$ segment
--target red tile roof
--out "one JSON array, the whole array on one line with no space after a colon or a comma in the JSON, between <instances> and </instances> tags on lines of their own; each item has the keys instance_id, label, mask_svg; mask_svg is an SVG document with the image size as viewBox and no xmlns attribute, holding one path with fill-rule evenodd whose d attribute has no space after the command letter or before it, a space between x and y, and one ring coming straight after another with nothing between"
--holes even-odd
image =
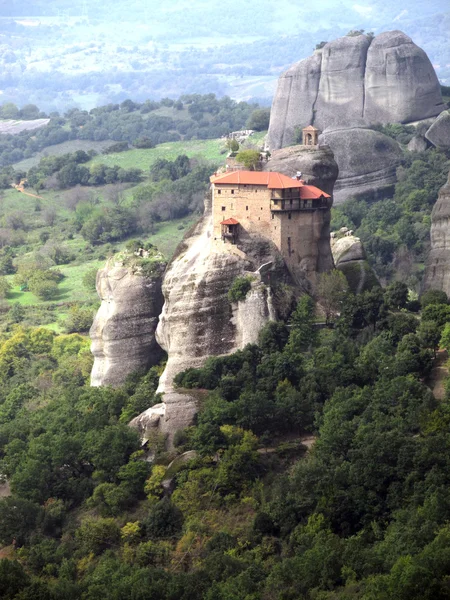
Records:
<instances>
[{"instance_id":1,"label":"red tile roof","mask_svg":"<svg viewBox=\"0 0 450 600\"><path fill-rule=\"evenodd\" d=\"M236 225L240 223L236 220L237 219L232 218L230 218L225 220L220 223L222 225Z\"/></svg>"},{"instance_id":2,"label":"red tile roof","mask_svg":"<svg viewBox=\"0 0 450 600\"><path fill-rule=\"evenodd\" d=\"M210 181L215 184L238 185L258 185L265 186L269 189L278 189L301 188L300 196L304 199L316 199L321 197L330 198L330 195L324 192L315 186L307 185L301 180L293 179L283 174L276 172L263 172L239 170L237 171L229 172L219 175L210 177Z\"/></svg>"}]
</instances>

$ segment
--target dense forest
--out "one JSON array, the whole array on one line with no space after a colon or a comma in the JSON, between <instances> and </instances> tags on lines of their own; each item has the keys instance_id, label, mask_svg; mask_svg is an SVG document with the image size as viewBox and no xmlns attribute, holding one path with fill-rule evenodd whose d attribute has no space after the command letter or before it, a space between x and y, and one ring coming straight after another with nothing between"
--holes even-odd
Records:
<instances>
[{"instance_id":1,"label":"dense forest","mask_svg":"<svg viewBox=\"0 0 450 600\"><path fill-rule=\"evenodd\" d=\"M145 448L156 456L152 463L145 461L137 434L126 425L130 418L154 401L159 369L131 377L120 390L90 388L86 382L91 363L87 342L77 334L56 336L48 330L16 326L2 336L0 351L1 400L0 407L1 471L9 480L13 495L0 500L1 594L4 599L224 599L415 599L448 598L449 506L450 467L445 449L449 445L447 397L438 402L425 384L437 346L448 345L450 310L445 293L424 293L420 304L408 302L408 288L400 282L353 297L340 274L325 275L335 329L316 329L313 300L304 295L286 323L270 323L260 334L259 343L225 358L211 358L202 369L180 373L177 385L202 389L203 405L196 426L177 432L174 451L164 451L163 440L156 434ZM310 451L301 443L305 438L314 443ZM189 450L188 461L176 458Z\"/></svg>"}]
</instances>

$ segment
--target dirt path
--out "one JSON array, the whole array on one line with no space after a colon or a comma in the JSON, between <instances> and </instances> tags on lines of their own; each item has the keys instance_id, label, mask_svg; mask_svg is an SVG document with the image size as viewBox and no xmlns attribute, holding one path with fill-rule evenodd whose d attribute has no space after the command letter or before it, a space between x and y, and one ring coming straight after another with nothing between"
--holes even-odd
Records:
<instances>
[{"instance_id":1,"label":"dirt path","mask_svg":"<svg viewBox=\"0 0 450 600\"><path fill-rule=\"evenodd\" d=\"M43 199L41 196L27 192L25 191L23 183L19 184L12 185L17 191L22 193L25 195L35 198L39 199Z\"/></svg>"},{"instance_id":2,"label":"dirt path","mask_svg":"<svg viewBox=\"0 0 450 600\"><path fill-rule=\"evenodd\" d=\"M302 445L306 447L309 451L310 450L318 437L311 435L306 435L304 436L300 436L300 438L294 438L288 437L287 441L292 441L296 439L299 439ZM261 448L257 450L258 453L263 454L268 454L275 453L278 448L276 447L264 447L266 448Z\"/></svg>"},{"instance_id":3,"label":"dirt path","mask_svg":"<svg viewBox=\"0 0 450 600\"><path fill-rule=\"evenodd\" d=\"M445 399L445 382L449 374L449 370L446 365L448 358L447 350L439 350L433 364L431 372L427 382L428 386L431 390L436 399L441 400Z\"/></svg>"},{"instance_id":4,"label":"dirt path","mask_svg":"<svg viewBox=\"0 0 450 600\"><path fill-rule=\"evenodd\" d=\"M0 498L6 497L11 495L10 487L7 481L6 483L0 483Z\"/></svg>"}]
</instances>

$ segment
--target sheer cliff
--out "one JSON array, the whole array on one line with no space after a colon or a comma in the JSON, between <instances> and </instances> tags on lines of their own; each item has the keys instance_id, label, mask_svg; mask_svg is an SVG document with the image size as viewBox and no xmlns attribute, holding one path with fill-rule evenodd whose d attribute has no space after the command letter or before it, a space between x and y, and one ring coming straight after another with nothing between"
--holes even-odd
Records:
<instances>
[{"instance_id":1,"label":"sheer cliff","mask_svg":"<svg viewBox=\"0 0 450 600\"><path fill-rule=\"evenodd\" d=\"M164 300L161 287L165 265L163 261L154 262L153 272L145 274L141 269L127 264L119 258L112 258L107 262L106 266L98 271L96 285L101 304L90 331L92 343L91 349L95 359L91 377L91 386L108 385L120 385L131 372L144 370L159 362L162 352L155 338L155 331Z\"/></svg>"},{"instance_id":2,"label":"sheer cliff","mask_svg":"<svg viewBox=\"0 0 450 600\"><path fill-rule=\"evenodd\" d=\"M433 208L431 219L431 247L429 255L426 262L423 283L423 290L434 289L443 290L446 294L450 296L450 172L448 179L445 185L440 189L437 201Z\"/></svg>"}]
</instances>

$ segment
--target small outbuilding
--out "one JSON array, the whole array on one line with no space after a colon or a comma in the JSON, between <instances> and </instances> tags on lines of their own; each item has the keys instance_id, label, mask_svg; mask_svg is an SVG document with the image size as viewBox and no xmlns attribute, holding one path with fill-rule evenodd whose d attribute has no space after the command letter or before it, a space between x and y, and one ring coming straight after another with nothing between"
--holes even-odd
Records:
<instances>
[{"instance_id":1,"label":"small outbuilding","mask_svg":"<svg viewBox=\"0 0 450 600\"><path fill-rule=\"evenodd\" d=\"M236 219L232 218L228 218L220 223L221 227L221 232L222 240L229 240L232 244L236 244L237 239L238 235L239 223Z\"/></svg>"},{"instance_id":2,"label":"small outbuilding","mask_svg":"<svg viewBox=\"0 0 450 600\"><path fill-rule=\"evenodd\" d=\"M302 129L302 145L313 146L318 145L318 138L320 131L315 127L310 125Z\"/></svg>"}]
</instances>

